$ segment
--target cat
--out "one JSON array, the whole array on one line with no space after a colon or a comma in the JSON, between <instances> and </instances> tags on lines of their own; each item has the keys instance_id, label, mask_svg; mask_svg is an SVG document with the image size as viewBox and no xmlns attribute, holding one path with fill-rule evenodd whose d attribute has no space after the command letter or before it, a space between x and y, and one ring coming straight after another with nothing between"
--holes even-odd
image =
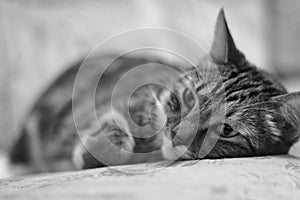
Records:
<instances>
[{"instance_id":1,"label":"cat","mask_svg":"<svg viewBox=\"0 0 300 200\"><path fill-rule=\"evenodd\" d=\"M169 64L176 70L182 67L164 60L148 56L142 57L120 57L117 62L113 63L113 67L103 74L95 96L95 108L99 121L99 127L93 118L93 100L89 99L87 94L93 91L92 86L99 79L98 66L102 65L109 55L88 60L89 69L85 71L83 83L79 82L80 90L74 95L73 88L77 74L83 61L72 67L60 76L46 91L39 99L26 119L20 136L11 150L10 158L12 163L27 165L31 172L55 171L83 169L106 166L166 160L176 160L254 156L288 153L290 148L299 138L300 92L289 93L273 76L251 64L241 51L237 49L228 27L223 8L217 18L213 42L210 52L195 66L185 66L186 69L176 81L169 81L167 76L163 78L166 83L166 87L156 84L148 84L137 88L131 96L129 102L124 100L125 90L111 100L109 95L114 88L116 82L127 72L136 66L151 63ZM131 122L125 114L129 110ZM113 99L115 106L109 108ZM140 75L147 78L147 72ZM75 114L78 118L74 119Z\"/></svg>"}]
</instances>

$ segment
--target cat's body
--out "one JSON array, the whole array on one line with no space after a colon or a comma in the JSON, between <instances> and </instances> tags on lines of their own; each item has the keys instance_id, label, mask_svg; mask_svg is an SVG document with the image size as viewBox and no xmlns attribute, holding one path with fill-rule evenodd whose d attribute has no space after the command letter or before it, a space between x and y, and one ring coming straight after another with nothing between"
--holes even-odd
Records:
<instances>
[{"instance_id":1,"label":"cat's body","mask_svg":"<svg viewBox=\"0 0 300 200\"><path fill-rule=\"evenodd\" d=\"M88 70L84 71L84 82L75 82L81 63L71 68L56 80L48 90L40 98L27 119L21 137L12 150L11 159L14 163L28 163L33 171L52 171L67 170L113 165L164 160L211 158L218 158L287 153L290 147L299 137L299 93L288 94L284 87L270 75L258 69L247 61L243 54L236 49L225 20L223 10L218 17L213 45L210 54L202 59L195 70L192 66L177 66L173 63L166 63L162 60L150 58L140 58L120 57L107 72L103 75L97 88L95 98L91 98L99 77L99 68L107 57L99 57L88 61ZM171 65L173 69L185 68L182 78L172 81L158 71L157 81L166 79L165 84L172 89L167 89L156 84L149 84L137 89L134 94L128 94L127 88L133 85L129 82L111 99L111 95L118 80L132 68L149 63L154 63ZM148 73L136 74L137 79L146 79ZM94 119L95 110L99 121L99 125ZM124 97L128 95L132 97L129 101ZM132 120L128 119L128 109ZM132 83L138 80L131 79Z\"/></svg>"},{"instance_id":2,"label":"cat's body","mask_svg":"<svg viewBox=\"0 0 300 200\"><path fill-rule=\"evenodd\" d=\"M94 109L99 114L99 119L105 115L109 117L110 96L115 85L121 76L133 68L145 64L158 63L162 63L162 61L146 58L140 58L136 57L132 58L124 56L120 57L109 55L100 57L94 58L84 61L87 68L84 73L84 80L78 83L80 92L74 89L76 77L82 64L82 61L78 63L65 72L60 76L40 98L25 121L20 138L17 142L11 154L12 162L15 163L32 164L33 171L54 171L75 169L76 167L73 162L74 156L82 146L79 144L76 151L75 149L76 144L81 142L78 129L90 134L97 129L97 123L93 119ZM153 149L159 149L159 144L152 144L153 148L149 142L154 138L142 139L137 139L139 141L135 151L140 152L150 151ZM98 69L104 69L109 61L112 61L108 71L103 74L101 82L95 93L97 101L90 98L89 94L93 93L92 85L96 83L100 77L102 70ZM124 107L122 100L122 94L118 93L119 97L114 98L120 101L118 105L118 112L124 113ZM75 124L73 113L78 113L80 120ZM139 158L140 162L146 162L145 158ZM143 75L139 73L138 77L143 80ZM95 105L96 109L93 108L93 102L97 102ZM93 159L92 154L89 158ZM131 160L134 163L138 161Z\"/></svg>"}]
</instances>

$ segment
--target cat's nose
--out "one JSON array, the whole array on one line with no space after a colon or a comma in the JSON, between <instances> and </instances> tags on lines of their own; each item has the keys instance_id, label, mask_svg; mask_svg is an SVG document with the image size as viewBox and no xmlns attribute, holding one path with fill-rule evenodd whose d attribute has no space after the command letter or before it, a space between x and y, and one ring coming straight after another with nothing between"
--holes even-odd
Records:
<instances>
[{"instance_id":1,"label":"cat's nose","mask_svg":"<svg viewBox=\"0 0 300 200\"><path fill-rule=\"evenodd\" d=\"M177 136L177 137L172 138L172 143L173 147L178 146L185 145L182 143L184 143L182 139Z\"/></svg>"}]
</instances>

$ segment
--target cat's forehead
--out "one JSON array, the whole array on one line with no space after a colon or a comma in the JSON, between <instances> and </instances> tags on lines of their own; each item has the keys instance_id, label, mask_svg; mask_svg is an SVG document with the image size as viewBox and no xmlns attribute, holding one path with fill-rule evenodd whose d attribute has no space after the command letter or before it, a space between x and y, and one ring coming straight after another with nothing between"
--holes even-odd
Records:
<instances>
[{"instance_id":1,"label":"cat's forehead","mask_svg":"<svg viewBox=\"0 0 300 200\"><path fill-rule=\"evenodd\" d=\"M200 113L206 114L218 106L226 107L226 112L232 116L236 115L238 119L239 113L247 111L246 107L255 103L269 101L271 97L283 94L287 91L282 86L268 74L258 69L249 63L242 66L237 66L233 64L220 65L213 63L210 59L205 59L195 68L191 69L185 73L179 81L180 85L191 87L196 96L199 104Z\"/></svg>"}]
</instances>

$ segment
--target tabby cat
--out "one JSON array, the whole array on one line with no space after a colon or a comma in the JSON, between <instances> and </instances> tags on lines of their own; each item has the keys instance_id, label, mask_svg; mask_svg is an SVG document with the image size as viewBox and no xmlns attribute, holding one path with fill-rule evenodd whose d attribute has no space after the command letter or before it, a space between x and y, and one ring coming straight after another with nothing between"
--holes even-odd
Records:
<instances>
[{"instance_id":1,"label":"tabby cat","mask_svg":"<svg viewBox=\"0 0 300 200\"><path fill-rule=\"evenodd\" d=\"M80 70L81 62L62 74L38 100L26 120L20 137L15 144L11 151L11 163L25 164L34 172L82 169L112 165L116 165L165 160L171 160L252 156L287 153L292 144L299 139L300 93L287 93L286 89L272 76L249 63L243 54L236 47L228 28L223 8L217 18L213 43L209 54L201 59L196 68L190 66L177 81L166 81L167 88L157 84L148 84L137 88L131 96L129 102L124 100L125 90L113 98L114 105L111 109L111 94L117 81L127 72L136 66L152 63L169 64L162 60L145 57L129 57L123 56L113 63L113 67L104 73L96 90L95 100L89 99L87 93L94 91L91 87L99 79L98 66L101 66L108 57L99 57L88 60L88 69L85 73L85 80L77 83L81 89L74 94L73 87L75 83L76 75ZM93 102L96 102L95 108L99 123L94 122L93 115L94 111ZM124 114L129 111L132 122ZM173 69L181 68L172 62ZM73 119L76 112L77 120Z\"/></svg>"}]
</instances>

